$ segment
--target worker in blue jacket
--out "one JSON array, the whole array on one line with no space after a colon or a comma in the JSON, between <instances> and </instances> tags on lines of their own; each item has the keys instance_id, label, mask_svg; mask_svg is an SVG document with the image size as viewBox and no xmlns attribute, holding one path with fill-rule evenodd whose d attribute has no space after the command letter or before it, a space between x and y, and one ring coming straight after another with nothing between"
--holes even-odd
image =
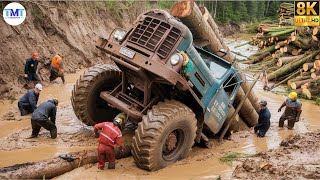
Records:
<instances>
[{"instance_id":1,"label":"worker in blue jacket","mask_svg":"<svg viewBox=\"0 0 320 180\"><path fill-rule=\"evenodd\" d=\"M261 108L258 114L259 114L258 123L254 128L254 132L258 134L256 135L259 137L264 137L270 127L270 121L271 115L269 109L267 107L267 101L263 100L262 99L260 103L260 108Z\"/></svg>"},{"instance_id":2,"label":"worker in blue jacket","mask_svg":"<svg viewBox=\"0 0 320 180\"><path fill-rule=\"evenodd\" d=\"M25 78L29 79L28 80L28 82L34 81L38 81L37 70L39 55L38 53L33 53L32 57L26 60L26 62L24 70L25 74Z\"/></svg>"},{"instance_id":3,"label":"worker in blue jacket","mask_svg":"<svg viewBox=\"0 0 320 180\"><path fill-rule=\"evenodd\" d=\"M57 137L57 128L55 124L56 120L56 116L58 101L57 99L53 99L42 103L39 106L32 114L31 122L32 128L32 134L30 138L36 138L38 135L42 126L44 128L49 131L50 131L51 138L54 139Z\"/></svg>"},{"instance_id":4,"label":"worker in blue jacket","mask_svg":"<svg viewBox=\"0 0 320 180\"><path fill-rule=\"evenodd\" d=\"M40 93L42 90L42 85L38 83L35 87L34 89L28 90L28 92L22 96L20 100L18 102L18 107L20 111L22 117L23 116L27 115L35 111L37 107L37 103L39 98Z\"/></svg>"}]
</instances>

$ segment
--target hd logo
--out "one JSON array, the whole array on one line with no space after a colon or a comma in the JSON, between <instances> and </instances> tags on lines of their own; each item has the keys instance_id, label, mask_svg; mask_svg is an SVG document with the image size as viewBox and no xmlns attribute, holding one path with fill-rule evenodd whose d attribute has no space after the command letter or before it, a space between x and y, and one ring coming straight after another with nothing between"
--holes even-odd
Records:
<instances>
[{"instance_id":1,"label":"hd logo","mask_svg":"<svg viewBox=\"0 0 320 180\"><path fill-rule=\"evenodd\" d=\"M294 25L297 26L319 26L320 19L319 14L319 1L295 1L295 8Z\"/></svg>"}]
</instances>

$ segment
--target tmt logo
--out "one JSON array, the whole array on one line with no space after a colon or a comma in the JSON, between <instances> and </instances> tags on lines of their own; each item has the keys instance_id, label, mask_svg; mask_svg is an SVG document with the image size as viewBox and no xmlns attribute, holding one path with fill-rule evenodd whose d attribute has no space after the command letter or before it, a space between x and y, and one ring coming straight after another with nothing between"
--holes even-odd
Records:
<instances>
[{"instance_id":1,"label":"tmt logo","mask_svg":"<svg viewBox=\"0 0 320 180\"><path fill-rule=\"evenodd\" d=\"M295 1L295 8L294 25L297 26L319 26L320 19L319 16L319 1Z\"/></svg>"},{"instance_id":2,"label":"tmt logo","mask_svg":"<svg viewBox=\"0 0 320 180\"><path fill-rule=\"evenodd\" d=\"M26 16L26 11L24 7L19 3L14 3L16 2L12 3L11 3L6 6L3 11L3 17L6 22L10 25L11 25L15 26L20 24L25 20Z\"/></svg>"}]
</instances>

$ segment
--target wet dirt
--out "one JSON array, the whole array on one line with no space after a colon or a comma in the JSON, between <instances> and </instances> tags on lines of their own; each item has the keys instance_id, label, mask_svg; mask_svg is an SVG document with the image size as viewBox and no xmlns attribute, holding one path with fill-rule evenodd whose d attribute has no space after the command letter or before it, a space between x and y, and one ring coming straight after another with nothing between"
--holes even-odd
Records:
<instances>
[{"instance_id":1,"label":"wet dirt","mask_svg":"<svg viewBox=\"0 0 320 180\"><path fill-rule=\"evenodd\" d=\"M94 164L90 164L76 169L57 178L58 179L161 179L214 179L220 176L223 179L230 179L237 164L228 165L219 161L219 158L229 151L251 154L253 154L278 148L281 141L290 136L320 129L320 107L306 101L302 101L303 105L302 120L296 124L294 130L282 129L278 129L278 120L283 112L278 113L277 110L286 97L268 92L262 91L262 85L259 81L255 87L255 91L259 97L268 101L268 106L272 114L271 121L271 127L265 138L259 138L254 135L252 131L247 131L233 134L231 140L225 140L221 145L214 139L210 140L211 148L205 149L194 147L188 157L168 167L155 172L148 172L137 168L132 157L122 159L117 161L116 169L111 171L106 170L104 171L98 170ZM17 102L3 101L0 107L0 117L7 113L12 112L15 118L14 120L6 120L0 118L0 167L12 165L18 163L29 162L52 158L57 155L80 150L96 148L97 143L93 136L92 127L85 126L77 119L73 112L70 101L71 91L75 82L83 71L72 74L66 75L66 83L63 85L60 79L44 88L40 96L39 103L53 97L58 98L60 102L58 108L57 116L58 138L53 140L49 136L49 132L44 130L40 131L39 138L33 139L25 139L31 135L30 116L23 117L19 122L20 117L16 106ZM254 78L248 77L249 81Z\"/></svg>"},{"instance_id":2,"label":"wet dirt","mask_svg":"<svg viewBox=\"0 0 320 180\"><path fill-rule=\"evenodd\" d=\"M96 141L93 137L92 127L85 126L78 120L73 112L70 100L71 93L74 83L83 72L83 70L73 74L68 74L66 77L66 84L62 83L61 78L54 81L48 86L43 88L43 91L41 92L38 104L52 98L57 98L59 101L56 124L58 129L58 135L57 139L51 139L48 131L42 129L37 139L27 139L31 134L31 123L30 121L31 115L20 117L17 106L17 101L12 102L8 101L4 101L0 108L0 158L0 167L12 165L19 163L42 160L51 158L60 154L82 150L95 148ZM10 117L10 121L9 119L5 117Z\"/></svg>"}]
</instances>

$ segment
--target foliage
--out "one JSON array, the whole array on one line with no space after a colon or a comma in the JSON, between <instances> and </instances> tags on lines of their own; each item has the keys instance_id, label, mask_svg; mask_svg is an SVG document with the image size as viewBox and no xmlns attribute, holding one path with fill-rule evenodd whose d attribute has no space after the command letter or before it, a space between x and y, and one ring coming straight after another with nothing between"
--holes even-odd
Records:
<instances>
[{"instance_id":1,"label":"foliage","mask_svg":"<svg viewBox=\"0 0 320 180\"><path fill-rule=\"evenodd\" d=\"M318 96L315 101L316 104L319 105L320 105L320 96Z\"/></svg>"},{"instance_id":2,"label":"foliage","mask_svg":"<svg viewBox=\"0 0 320 180\"><path fill-rule=\"evenodd\" d=\"M283 1L261 0L239 1L233 0L233 1L205 0L196 0L196 3L200 5L204 5L215 19L220 23L241 22L258 22L266 18L277 19L278 11L279 7L282 2L291 2L289 1Z\"/></svg>"},{"instance_id":3,"label":"foliage","mask_svg":"<svg viewBox=\"0 0 320 180\"><path fill-rule=\"evenodd\" d=\"M160 0L162 1L157 1L157 8L165 10L169 10L173 5L174 3L174 1L170 0L172 1L168 0Z\"/></svg>"},{"instance_id":4,"label":"foliage","mask_svg":"<svg viewBox=\"0 0 320 180\"><path fill-rule=\"evenodd\" d=\"M227 152L223 157L219 158L220 161L225 163L229 165L231 165L233 161L237 160L241 158L245 158L253 156L251 155L242 153L234 152Z\"/></svg>"}]
</instances>

